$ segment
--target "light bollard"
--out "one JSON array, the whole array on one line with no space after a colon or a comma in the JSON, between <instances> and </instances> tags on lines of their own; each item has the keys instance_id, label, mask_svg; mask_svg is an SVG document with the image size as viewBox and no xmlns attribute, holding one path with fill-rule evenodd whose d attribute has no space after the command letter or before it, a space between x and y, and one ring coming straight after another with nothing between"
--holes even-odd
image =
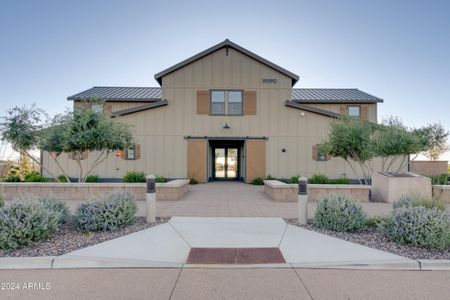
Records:
<instances>
[{"instance_id":1,"label":"light bollard","mask_svg":"<svg viewBox=\"0 0 450 300\"><path fill-rule=\"evenodd\" d=\"M146 218L146 222L148 223L152 223L156 221L156 191L155 176L153 175L148 175L146 178L147 185L146 200L147 211Z\"/></svg>"},{"instance_id":2,"label":"light bollard","mask_svg":"<svg viewBox=\"0 0 450 300\"><path fill-rule=\"evenodd\" d=\"M308 204L307 183L307 178L303 177L300 177L298 183L298 222L301 224L307 224L308 212Z\"/></svg>"}]
</instances>

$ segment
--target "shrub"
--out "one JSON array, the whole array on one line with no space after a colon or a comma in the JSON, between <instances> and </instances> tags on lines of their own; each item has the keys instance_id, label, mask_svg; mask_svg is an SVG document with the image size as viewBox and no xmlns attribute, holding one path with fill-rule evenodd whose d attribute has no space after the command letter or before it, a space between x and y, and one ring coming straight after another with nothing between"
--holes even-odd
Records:
<instances>
[{"instance_id":1,"label":"shrub","mask_svg":"<svg viewBox=\"0 0 450 300\"><path fill-rule=\"evenodd\" d=\"M96 175L90 175L86 177L85 182L88 183L94 183L99 182L99 177Z\"/></svg>"},{"instance_id":2,"label":"shrub","mask_svg":"<svg viewBox=\"0 0 450 300\"><path fill-rule=\"evenodd\" d=\"M123 182L128 183L145 183L146 181L146 177L144 173L145 172L129 171L131 172L127 172L127 173L123 178Z\"/></svg>"},{"instance_id":3,"label":"shrub","mask_svg":"<svg viewBox=\"0 0 450 300\"><path fill-rule=\"evenodd\" d=\"M315 225L318 227L341 232L346 231L353 232L362 229L366 224L367 217L360 204L342 195L334 195L330 194L321 199L318 204L315 215Z\"/></svg>"},{"instance_id":4,"label":"shrub","mask_svg":"<svg viewBox=\"0 0 450 300\"><path fill-rule=\"evenodd\" d=\"M57 221L61 224L67 222L68 219L70 215L69 209L65 202L61 199L53 196L47 196L43 197L38 200L43 206L59 216Z\"/></svg>"},{"instance_id":5,"label":"shrub","mask_svg":"<svg viewBox=\"0 0 450 300\"><path fill-rule=\"evenodd\" d=\"M63 175L59 175L57 178L58 182L64 183L68 182L66 177Z\"/></svg>"},{"instance_id":6,"label":"shrub","mask_svg":"<svg viewBox=\"0 0 450 300\"><path fill-rule=\"evenodd\" d=\"M21 182L22 180L20 176L21 175L9 175L3 178L4 183L5 182Z\"/></svg>"},{"instance_id":7,"label":"shrub","mask_svg":"<svg viewBox=\"0 0 450 300\"><path fill-rule=\"evenodd\" d=\"M447 184L449 175L447 174L440 174L442 175L438 175L430 176L432 184L433 185L445 185Z\"/></svg>"},{"instance_id":8,"label":"shrub","mask_svg":"<svg viewBox=\"0 0 450 300\"><path fill-rule=\"evenodd\" d=\"M274 180L276 179L269 174L266 179L269 180Z\"/></svg>"},{"instance_id":9,"label":"shrub","mask_svg":"<svg viewBox=\"0 0 450 300\"><path fill-rule=\"evenodd\" d=\"M445 211L446 207L444 202L438 199L425 199L423 198L406 195L402 195L400 199L396 202L393 203L393 207L394 209L402 207L419 207L432 208L436 208L442 211Z\"/></svg>"},{"instance_id":10,"label":"shrub","mask_svg":"<svg viewBox=\"0 0 450 300\"><path fill-rule=\"evenodd\" d=\"M119 191L115 191L102 199L92 200L79 206L76 213L76 218L77 228L83 232L96 231L112 231L134 222L134 220L137 209L134 197L129 192Z\"/></svg>"},{"instance_id":11,"label":"shrub","mask_svg":"<svg viewBox=\"0 0 450 300\"><path fill-rule=\"evenodd\" d=\"M0 190L0 208L4 206L5 204L5 202L3 192L4 191Z\"/></svg>"},{"instance_id":12,"label":"shrub","mask_svg":"<svg viewBox=\"0 0 450 300\"><path fill-rule=\"evenodd\" d=\"M312 184L327 184L329 180L327 176L322 174L315 174L309 179L309 183Z\"/></svg>"},{"instance_id":13,"label":"shrub","mask_svg":"<svg viewBox=\"0 0 450 300\"><path fill-rule=\"evenodd\" d=\"M194 178L190 178L190 180L189 184L193 185L198 184L198 181Z\"/></svg>"},{"instance_id":14,"label":"shrub","mask_svg":"<svg viewBox=\"0 0 450 300\"><path fill-rule=\"evenodd\" d=\"M48 178L45 177L40 175L38 172L32 171L34 172L27 173L24 177L24 182L48 182Z\"/></svg>"},{"instance_id":15,"label":"shrub","mask_svg":"<svg viewBox=\"0 0 450 300\"><path fill-rule=\"evenodd\" d=\"M263 185L264 183L262 178L258 177L258 178L253 179L251 182L252 185Z\"/></svg>"},{"instance_id":16,"label":"shrub","mask_svg":"<svg viewBox=\"0 0 450 300\"><path fill-rule=\"evenodd\" d=\"M6 205L0 209L0 249L8 250L32 243L42 240L58 229L58 220L59 216L51 211L40 203L36 201L29 201L25 202L16 202Z\"/></svg>"},{"instance_id":17,"label":"shrub","mask_svg":"<svg viewBox=\"0 0 450 300\"><path fill-rule=\"evenodd\" d=\"M383 224L383 230L387 237L392 240L401 243L408 243L423 247L434 248L445 250L449 249L450 245L450 221L446 213L435 208L431 209L423 207L400 207L393 210L393 211Z\"/></svg>"},{"instance_id":18,"label":"shrub","mask_svg":"<svg viewBox=\"0 0 450 300\"><path fill-rule=\"evenodd\" d=\"M155 182L158 183L163 183L167 182L167 179L165 177L161 176L156 176Z\"/></svg>"},{"instance_id":19,"label":"shrub","mask_svg":"<svg viewBox=\"0 0 450 300\"><path fill-rule=\"evenodd\" d=\"M368 217L366 221L366 227L375 227L379 226L384 223L385 217L379 216L371 216L373 217Z\"/></svg>"},{"instance_id":20,"label":"shrub","mask_svg":"<svg viewBox=\"0 0 450 300\"><path fill-rule=\"evenodd\" d=\"M350 184L350 180L344 177L340 177L342 178L334 179L330 179L329 178L328 183L333 184Z\"/></svg>"},{"instance_id":21,"label":"shrub","mask_svg":"<svg viewBox=\"0 0 450 300\"><path fill-rule=\"evenodd\" d=\"M294 184L298 184L300 176L296 175L298 176L292 176L290 179L290 183Z\"/></svg>"}]
</instances>

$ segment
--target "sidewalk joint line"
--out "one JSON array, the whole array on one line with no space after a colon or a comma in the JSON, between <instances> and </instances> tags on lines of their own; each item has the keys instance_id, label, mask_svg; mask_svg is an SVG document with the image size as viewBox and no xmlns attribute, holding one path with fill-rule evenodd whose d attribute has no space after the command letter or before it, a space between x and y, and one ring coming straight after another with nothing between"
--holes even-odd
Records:
<instances>
[{"instance_id":1,"label":"sidewalk joint line","mask_svg":"<svg viewBox=\"0 0 450 300\"><path fill-rule=\"evenodd\" d=\"M278 245L278 249L280 247L282 242L284 238L289 224L286 223L285 230L284 228L283 234Z\"/></svg>"},{"instance_id":2,"label":"sidewalk joint line","mask_svg":"<svg viewBox=\"0 0 450 300\"><path fill-rule=\"evenodd\" d=\"M302 285L308 293L310 297L312 300L314 299L311 293L307 287L306 285L301 278L300 274L297 271L293 266L294 265L290 264L292 269L297 276Z\"/></svg>"},{"instance_id":3,"label":"sidewalk joint line","mask_svg":"<svg viewBox=\"0 0 450 300\"><path fill-rule=\"evenodd\" d=\"M189 243L181 234L182 233L179 233L175 227L169 222L167 222L173 229L183 240L184 241L185 241L190 248L193 248Z\"/></svg>"},{"instance_id":4,"label":"sidewalk joint line","mask_svg":"<svg viewBox=\"0 0 450 300\"><path fill-rule=\"evenodd\" d=\"M174 292L179 279L184 268L184 264L182 264L182 265L176 279L170 295L168 299L170 300L170 298L171 300Z\"/></svg>"}]
</instances>

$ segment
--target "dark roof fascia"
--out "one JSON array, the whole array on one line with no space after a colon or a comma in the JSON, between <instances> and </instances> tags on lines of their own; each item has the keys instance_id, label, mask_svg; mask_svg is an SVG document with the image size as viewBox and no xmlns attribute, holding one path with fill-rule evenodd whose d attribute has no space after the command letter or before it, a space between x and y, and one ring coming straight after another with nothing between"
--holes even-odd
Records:
<instances>
[{"instance_id":1,"label":"dark roof fascia","mask_svg":"<svg viewBox=\"0 0 450 300\"><path fill-rule=\"evenodd\" d=\"M273 69L291 78L293 87L298 80L299 80L299 76L273 63L250 51L226 39L226 40L201 52L170 67L154 75L154 77L160 85L162 82L162 77L171 73L181 68L202 58L220 49L225 47L229 47L234 49L252 58Z\"/></svg>"},{"instance_id":2,"label":"dark roof fascia","mask_svg":"<svg viewBox=\"0 0 450 300\"><path fill-rule=\"evenodd\" d=\"M333 118L339 118L340 116L340 114L325 110L312 107L308 105L302 104L288 100L286 100L285 105L288 107L290 107L306 111Z\"/></svg>"},{"instance_id":3,"label":"dark roof fascia","mask_svg":"<svg viewBox=\"0 0 450 300\"><path fill-rule=\"evenodd\" d=\"M115 117L122 116L142 111L160 107L168 105L168 101L166 99L159 101L146 104L140 106L122 110L113 112L111 113L111 117Z\"/></svg>"},{"instance_id":4,"label":"dark roof fascia","mask_svg":"<svg viewBox=\"0 0 450 300\"><path fill-rule=\"evenodd\" d=\"M377 100L340 100L342 99L335 100L331 99L323 100L307 100L301 99L303 100L297 99L292 99L292 102L303 104L371 104L382 103L385 101L381 99Z\"/></svg>"},{"instance_id":5,"label":"dark roof fascia","mask_svg":"<svg viewBox=\"0 0 450 300\"><path fill-rule=\"evenodd\" d=\"M152 102L150 103L161 101L161 98L152 98L144 99L146 98L141 99L127 98L104 98L106 99L98 98L75 98L69 99L69 98L66 100L73 101L96 101L96 100L108 102L144 102L142 103Z\"/></svg>"}]
</instances>

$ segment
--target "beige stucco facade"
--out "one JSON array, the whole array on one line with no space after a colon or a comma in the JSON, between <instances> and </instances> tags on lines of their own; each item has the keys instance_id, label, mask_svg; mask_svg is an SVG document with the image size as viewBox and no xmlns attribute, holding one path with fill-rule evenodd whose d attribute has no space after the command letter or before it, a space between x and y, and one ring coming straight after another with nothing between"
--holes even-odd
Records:
<instances>
[{"instance_id":1,"label":"beige stucco facade","mask_svg":"<svg viewBox=\"0 0 450 300\"><path fill-rule=\"evenodd\" d=\"M285 101L291 99L292 89L292 78L232 48L222 48L162 77L161 87L162 99L168 100L168 105L119 116L118 120L132 125L136 142L141 145L141 157L137 160L126 160L116 157L113 152L108 159L93 172L100 177L113 178L121 178L129 171L143 171L147 174L155 174L170 178L188 178L188 143L191 137L206 137L207 142L213 138L240 139L244 142L241 151L241 176L247 181L245 159L247 138L263 138L265 150L265 172L264 177L268 175L279 178L285 178L296 175L309 176L321 173L333 178L343 177L355 178L349 166L341 159L335 158L325 161L313 161L313 144L319 144L326 139L330 125L335 119L329 116L285 106ZM209 91L214 89L256 91L256 115L225 116L201 115L197 114L197 90ZM137 102L108 101L112 112L143 105ZM70 159L65 155L61 155L60 160L71 176L76 177L78 168L75 161ZM317 103L309 106L339 114L343 104ZM377 122L377 103L368 103L367 108L368 121ZM211 150L207 151L205 166L207 179L211 177L212 167ZM56 174L60 174L56 166L44 152L43 159L44 165ZM88 164L96 158L95 153L90 153L84 164ZM276 79L276 83L263 83L265 78ZM381 164L377 159L374 164L376 170L380 170ZM224 129L224 124L228 125L229 129Z\"/></svg>"}]
</instances>

